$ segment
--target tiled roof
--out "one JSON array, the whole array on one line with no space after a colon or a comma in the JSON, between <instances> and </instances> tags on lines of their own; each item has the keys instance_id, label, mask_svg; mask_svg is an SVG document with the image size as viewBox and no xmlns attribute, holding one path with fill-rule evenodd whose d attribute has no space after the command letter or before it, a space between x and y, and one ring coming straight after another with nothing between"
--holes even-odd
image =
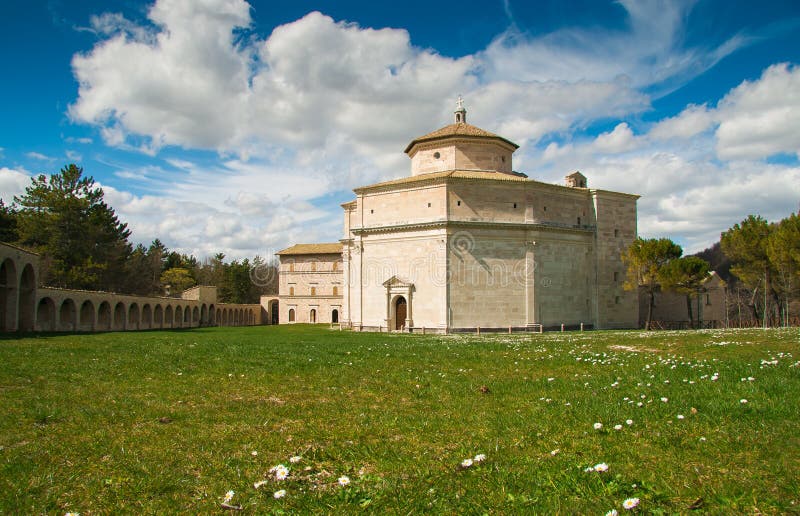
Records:
<instances>
[{"instance_id":1,"label":"tiled roof","mask_svg":"<svg viewBox=\"0 0 800 516\"><path fill-rule=\"evenodd\" d=\"M530 181L528 178L520 174L511 174L498 172L480 171L450 170L452 171L447 171L416 175L369 185L357 188L353 191L358 192L363 190L377 188L425 182L445 178L486 180L491 181L498 181L521 182Z\"/></svg>"},{"instance_id":2,"label":"tiled roof","mask_svg":"<svg viewBox=\"0 0 800 516\"><path fill-rule=\"evenodd\" d=\"M408 153L415 144L453 137L489 138L500 140L516 148L520 147L509 140L495 134L466 123L454 123L420 137L414 139L406 148L404 152Z\"/></svg>"},{"instance_id":3,"label":"tiled roof","mask_svg":"<svg viewBox=\"0 0 800 516\"><path fill-rule=\"evenodd\" d=\"M319 254L340 254L342 251L342 243L317 243L315 244L297 244L274 254L279 255L296 255Z\"/></svg>"}]
</instances>

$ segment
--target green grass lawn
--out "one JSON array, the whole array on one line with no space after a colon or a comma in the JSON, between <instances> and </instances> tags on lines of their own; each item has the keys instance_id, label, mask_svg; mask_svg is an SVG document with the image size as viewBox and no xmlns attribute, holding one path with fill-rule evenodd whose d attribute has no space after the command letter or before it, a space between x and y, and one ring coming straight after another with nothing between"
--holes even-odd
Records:
<instances>
[{"instance_id":1,"label":"green grass lawn","mask_svg":"<svg viewBox=\"0 0 800 516\"><path fill-rule=\"evenodd\" d=\"M640 499L632 513L800 513L800 334L797 329L687 332L598 332L533 335L434 336L362 334L298 325L277 327L216 328L181 331L45 336L0 341L0 514L222 513L226 491L235 491L229 504L249 513L552 514L559 513L603 514L614 508L622 515L624 499ZM287 479L278 481L270 469L280 463L290 470ZM486 460L462 468L461 462L480 453ZM586 471L603 462L608 471ZM338 485L341 476L350 478L347 486Z\"/></svg>"}]
</instances>

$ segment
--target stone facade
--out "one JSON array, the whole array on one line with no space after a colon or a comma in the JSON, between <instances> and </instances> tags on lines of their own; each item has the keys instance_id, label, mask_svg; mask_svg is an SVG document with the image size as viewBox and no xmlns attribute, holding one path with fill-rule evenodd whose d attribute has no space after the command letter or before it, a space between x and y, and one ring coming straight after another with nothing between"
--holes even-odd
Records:
<instances>
[{"instance_id":1,"label":"stone facade","mask_svg":"<svg viewBox=\"0 0 800 516\"><path fill-rule=\"evenodd\" d=\"M275 254L280 258L279 277L279 297L262 297L262 306L269 315L272 323L277 322L271 314L278 313L277 320L282 323L322 323L333 324L341 322L343 291L342 262L342 246L339 242L326 244L298 244Z\"/></svg>"},{"instance_id":2,"label":"stone facade","mask_svg":"<svg viewBox=\"0 0 800 516\"><path fill-rule=\"evenodd\" d=\"M323 278L287 270L286 259L321 262L324 257L307 247L302 255L281 252L281 322L289 322L285 303L291 299L297 309L295 321L307 321L303 314L313 309L308 298L299 296L297 288L307 289L312 277L317 285L342 285L341 298L330 300L342 306L338 314L343 325L357 329L449 332L477 328L588 326L596 328L629 328L638 325L638 295L623 289L625 270L620 255L637 236L636 195L587 188L587 179L577 171L568 176L566 187L539 182L513 171L512 156L517 146L508 140L466 123L466 112L461 105L455 113L455 123L412 141L405 150L411 159L411 176L355 189L356 199L344 204L344 234L339 256L331 254L325 263L342 263L336 274ZM296 295L288 294L293 282Z\"/></svg>"}]
</instances>

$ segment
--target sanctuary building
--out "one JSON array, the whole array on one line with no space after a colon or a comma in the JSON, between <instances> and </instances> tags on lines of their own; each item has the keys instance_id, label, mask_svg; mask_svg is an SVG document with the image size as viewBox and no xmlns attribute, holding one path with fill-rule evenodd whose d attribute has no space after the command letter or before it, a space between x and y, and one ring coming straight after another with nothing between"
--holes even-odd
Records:
<instances>
[{"instance_id":1,"label":"sanctuary building","mask_svg":"<svg viewBox=\"0 0 800 516\"><path fill-rule=\"evenodd\" d=\"M626 270L620 256L637 236L637 195L588 188L587 179L579 171L566 176L566 185L555 185L533 180L513 169L513 153L519 147L510 140L466 123L466 111L459 98L454 123L415 139L404 150L411 160L411 173L407 177L356 188L356 199L344 204L344 238L334 244L301 244L277 253L280 259L279 322L337 322L354 330L429 331L449 332L461 329L555 327L632 328L638 326L638 293L622 289Z\"/></svg>"}]
</instances>

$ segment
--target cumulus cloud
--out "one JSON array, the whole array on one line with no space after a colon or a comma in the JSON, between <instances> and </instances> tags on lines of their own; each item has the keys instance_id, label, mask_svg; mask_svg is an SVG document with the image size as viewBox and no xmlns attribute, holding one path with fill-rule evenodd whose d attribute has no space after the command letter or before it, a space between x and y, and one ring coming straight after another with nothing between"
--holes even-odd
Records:
<instances>
[{"instance_id":1,"label":"cumulus cloud","mask_svg":"<svg viewBox=\"0 0 800 516\"><path fill-rule=\"evenodd\" d=\"M24 193L25 189L30 183L31 176L26 170L17 170L5 167L0 167L0 196L7 205L13 202L14 196Z\"/></svg>"},{"instance_id":2,"label":"cumulus cloud","mask_svg":"<svg viewBox=\"0 0 800 516\"><path fill-rule=\"evenodd\" d=\"M780 153L798 153L798 69L784 64L769 68L760 79L736 87L716 105L694 105L638 134L627 120L649 109L652 99L683 85L746 43L738 34L718 45L705 48L685 46L685 26L693 1L619 1L628 19L624 29L567 28L539 37L521 33L512 26L482 51L455 59L415 46L406 30L368 28L313 12L260 38L251 31L250 5L243 0L158 0L148 11L148 24L136 24L117 14L98 15L90 21L100 40L91 50L73 57L73 72L79 83L78 97L68 110L73 121L95 125L107 145L158 155L167 146L216 151L218 163L207 167L174 158L161 167L121 168L116 176L136 184L138 195L107 187L113 206L131 222L135 237L145 241L158 236L181 250L203 254L224 250L238 257L274 245L339 238L341 213L334 201L323 208L322 199L360 185L408 174L408 160L400 151L410 139L450 122L453 97L465 93L471 122L520 143L514 167L536 178L560 182L566 172L582 169L594 187L642 193L640 233L681 235L695 246L751 211L786 209L793 187L783 189L778 202L763 206L756 197L734 197L737 188L757 187L777 195L781 184L796 179L796 167L760 167L755 161ZM585 140L575 136L596 121L619 120L613 130ZM725 203L710 200L715 188L724 193Z\"/></svg>"},{"instance_id":3,"label":"cumulus cloud","mask_svg":"<svg viewBox=\"0 0 800 516\"><path fill-rule=\"evenodd\" d=\"M752 82L746 81L729 93L719 104L717 109L720 123L716 132L718 155L724 159L758 159L781 153L788 153L800 156L800 67L784 64L773 65L765 70L760 79Z\"/></svg>"}]
</instances>

